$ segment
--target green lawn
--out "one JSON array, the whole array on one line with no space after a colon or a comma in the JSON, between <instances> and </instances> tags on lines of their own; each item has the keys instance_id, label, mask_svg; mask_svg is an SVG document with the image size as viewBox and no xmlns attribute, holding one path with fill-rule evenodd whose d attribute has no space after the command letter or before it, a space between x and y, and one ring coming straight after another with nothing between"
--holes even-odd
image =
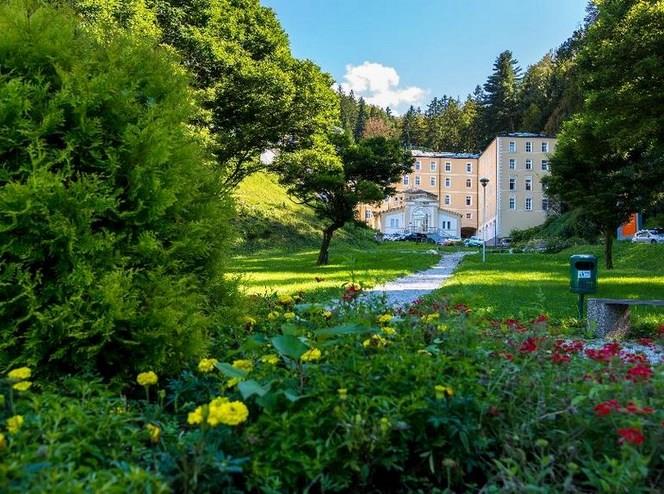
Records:
<instances>
[{"instance_id":1,"label":"green lawn","mask_svg":"<svg viewBox=\"0 0 664 494\"><path fill-rule=\"evenodd\" d=\"M664 299L664 245L634 245L627 243L617 243L614 260L615 270L609 271L604 268L604 260L599 246L586 246L569 249L557 254L524 254L492 253L488 255L486 264L482 264L480 255L467 256L453 279L438 293L452 296L456 299L463 300L477 308L484 308L497 317L529 317L541 312L560 319L571 319L577 316L577 295L569 292L569 257L573 254L591 253L599 256L598 291L593 297L620 298ZM636 319L649 322L659 321L664 322L664 311L660 308L646 309L636 307L632 312Z\"/></svg>"},{"instance_id":2,"label":"green lawn","mask_svg":"<svg viewBox=\"0 0 664 494\"><path fill-rule=\"evenodd\" d=\"M375 284L430 267L439 260L439 256L428 253L433 246L406 242L374 244L359 248L342 243L335 243L334 239L330 252L330 264L326 266L315 266L318 250L312 249L291 250L287 249L278 249L241 256L236 256L233 260L233 273L242 276L242 286L250 293L293 293L301 291L318 300L323 300L337 294L343 283L353 280L367 286ZM317 282L315 278L323 279Z\"/></svg>"}]
</instances>

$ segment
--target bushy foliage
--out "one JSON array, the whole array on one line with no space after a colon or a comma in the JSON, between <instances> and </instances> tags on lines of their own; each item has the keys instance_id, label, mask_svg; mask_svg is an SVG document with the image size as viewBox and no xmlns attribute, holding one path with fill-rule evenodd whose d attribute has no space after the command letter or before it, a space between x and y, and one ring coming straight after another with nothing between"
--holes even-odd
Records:
<instances>
[{"instance_id":1,"label":"bushy foliage","mask_svg":"<svg viewBox=\"0 0 664 494\"><path fill-rule=\"evenodd\" d=\"M218 192L218 178L188 124L196 110L186 76L172 55L152 42L117 33L100 42L80 27L73 14L29 2L11 2L0 5L0 333L0 366L17 361L39 365L41 370L98 370L108 376L148 366L161 370L178 370L185 360L200 354L228 289L220 275L220 259L229 234L226 222L231 206Z\"/></svg>"}]
</instances>

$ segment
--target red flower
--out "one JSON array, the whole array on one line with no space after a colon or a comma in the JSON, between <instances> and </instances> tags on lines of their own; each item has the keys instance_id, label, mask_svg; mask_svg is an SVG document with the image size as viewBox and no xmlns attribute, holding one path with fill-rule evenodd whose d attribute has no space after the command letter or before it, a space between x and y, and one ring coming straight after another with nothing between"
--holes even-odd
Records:
<instances>
[{"instance_id":1,"label":"red flower","mask_svg":"<svg viewBox=\"0 0 664 494\"><path fill-rule=\"evenodd\" d=\"M643 407L640 412L642 414L653 414L655 411L656 410L652 407L648 406L644 407Z\"/></svg>"},{"instance_id":2,"label":"red flower","mask_svg":"<svg viewBox=\"0 0 664 494\"><path fill-rule=\"evenodd\" d=\"M647 363L647 358L642 354L631 353L621 352L621 359L626 363L639 364L639 363L643 364Z\"/></svg>"},{"instance_id":3,"label":"red flower","mask_svg":"<svg viewBox=\"0 0 664 494\"><path fill-rule=\"evenodd\" d=\"M610 414L613 410L620 411L620 407L619 403L615 400L609 400L598 404L593 409L597 416L605 416Z\"/></svg>"},{"instance_id":4,"label":"red flower","mask_svg":"<svg viewBox=\"0 0 664 494\"><path fill-rule=\"evenodd\" d=\"M566 353L578 353L583 350L584 342L579 340L571 341L560 340L556 340L555 345L555 350L559 352Z\"/></svg>"},{"instance_id":5,"label":"red flower","mask_svg":"<svg viewBox=\"0 0 664 494\"><path fill-rule=\"evenodd\" d=\"M606 343L602 348L598 350L594 349L586 349L585 354L590 358L594 360L605 362L611 361L614 357L619 355L620 351L620 345L617 343Z\"/></svg>"},{"instance_id":6,"label":"red flower","mask_svg":"<svg viewBox=\"0 0 664 494\"><path fill-rule=\"evenodd\" d=\"M648 366L644 364L639 363L627 371L626 379L634 382L643 381L647 381L653 374L652 369Z\"/></svg>"},{"instance_id":7,"label":"red flower","mask_svg":"<svg viewBox=\"0 0 664 494\"><path fill-rule=\"evenodd\" d=\"M568 355L555 352L554 352L552 356L552 361L557 364L568 363L571 359L572 358Z\"/></svg>"},{"instance_id":8,"label":"red flower","mask_svg":"<svg viewBox=\"0 0 664 494\"><path fill-rule=\"evenodd\" d=\"M637 341L639 344L650 347L654 346L654 343L652 339L650 338L639 338Z\"/></svg>"},{"instance_id":9,"label":"red flower","mask_svg":"<svg viewBox=\"0 0 664 494\"><path fill-rule=\"evenodd\" d=\"M639 407L633 402L628 402L627 406L625 407L625 411L628 413L639 413L640 411Z\"/></svg>"},{"instance_id":10,"label":"red flower","mask_svg":"<svg viewBox=\"0 0 664 494\"><path fill-rule=\"evenodd\" d=\"M531 353L537 351L537 339L533 337L529 337L522 343L519 349L520 353Z\"/></svg>"},{"instance_id":11,"label":"red flower","mask_svg":"<svg viewBox=\"0 0 664 494\"><path fill-rule=\"evenodd\" d=\"M524 332L528 329L516 319L506 319L504 322L509 329L520 333Z\"/></svg>"},{"instance_id":12,"label":"red flower","mask_svg":"<svg viewBox=\"0 0 664 494\"><path fill-rule=\"evenodd\" d=\"M618 442L621 444L627 443L635 445L639 445L643 443L645 438L641 431L637 428L629 427L625 428L618 429L617 433L620 437Z\"/></svg>"},{"instance_id":13,"label":"red flower","mask_svg":"<svg viewBox=\"0 0 664 494\"><path fill-rule=\"evenodd\" d=\"M548 316L544 314L540 314L531 322L534 324L543 323L547 322L549 318Z\"/></svg>"}]
</instances>

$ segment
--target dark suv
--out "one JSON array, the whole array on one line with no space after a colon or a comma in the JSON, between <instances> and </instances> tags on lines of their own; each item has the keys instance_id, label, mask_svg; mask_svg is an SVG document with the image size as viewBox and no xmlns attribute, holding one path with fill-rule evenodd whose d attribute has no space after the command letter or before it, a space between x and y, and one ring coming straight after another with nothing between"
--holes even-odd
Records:
<instances>
[{"instance_id":1,"label":"dark suv","mask_svg":"<svg viewBox=\"0 0 664 494\"><path fill-rule=\"evenodd\" d=\"M413 232L408 234L404 236L401 240L418 242L419 243L435 243L435 241L427 236L426 234L422 233Z\"/></svg>"}]
</instances>

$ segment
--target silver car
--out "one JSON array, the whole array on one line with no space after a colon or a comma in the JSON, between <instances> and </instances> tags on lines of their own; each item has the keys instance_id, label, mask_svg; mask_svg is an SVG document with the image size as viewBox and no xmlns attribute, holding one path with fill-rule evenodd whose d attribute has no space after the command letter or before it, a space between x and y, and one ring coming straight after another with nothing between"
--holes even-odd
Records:
<instances>
[{"instance_id":1,"label":"silver car","mask_svg":"<svg viewBox=\"0 0 664 494\"><path fill-rule=\"evenodd\" d=\"M660 243L664 244L664 232L660 229L651 229L647 230L643 230L637 231L635 235L631 238L633 243L648 243L653 244Z\"/></svg>"}]
</instances>

